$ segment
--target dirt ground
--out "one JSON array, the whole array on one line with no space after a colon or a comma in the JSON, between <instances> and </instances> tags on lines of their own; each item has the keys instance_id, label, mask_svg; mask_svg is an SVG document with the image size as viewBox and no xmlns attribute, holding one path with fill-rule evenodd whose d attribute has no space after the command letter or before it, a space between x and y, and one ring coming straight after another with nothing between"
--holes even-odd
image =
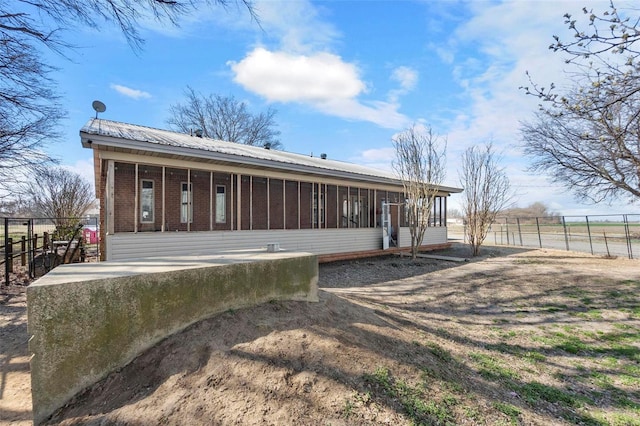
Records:
<instances>
[{"instance_id":1,"label":"dirt ground","mask_svg":"<svg viewBox=\"0 0 640 426\"><path fill-rule=\"evenodd\" d=\"M630 369L631 379L595 393L593 382L581 379L581 371L594 369L599 359L550 346L542 334L557 327L584 327L606 334L621 324L628 330L640 331L640 317L632 312L639 299L624 299L631 308L606 310L609 294L638 294L640 289L640 263L636 260L601 258L579 253L548 250L524 250L490 247L482 257L466 262L388 257L320 265L320 303L274 302L250 309L230 311L199 323L167 339L77 397L52 418L50 424L205 425L215 424L318 425L384 424L640 424L623 421L640 413L640 368ZM23 293L4 294L0 309L0 421L29 424L30 408L25 301ZM640 364L640 342L629 345L621 361ZM626 406L613 404L611 387L625 395ZM463 245L437 254L465 256L469 253ZM574 396L579 405L561 398L553 400L551 390ZM585 315L597 308L601 314L585 321ZM541 400L529 392L543 389ZM575 292L588 295L576 301Z\"/></svg>"}]
</instances>

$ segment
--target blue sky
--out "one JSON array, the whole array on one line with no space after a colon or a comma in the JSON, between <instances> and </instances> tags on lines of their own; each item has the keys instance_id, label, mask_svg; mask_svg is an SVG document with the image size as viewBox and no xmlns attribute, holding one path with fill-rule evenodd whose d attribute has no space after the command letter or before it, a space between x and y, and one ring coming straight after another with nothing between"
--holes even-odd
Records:
<instances>
[{"instance_id":1,"label":"blue sky","mask_svg":"<svg viewBox=\"0 0 640 426\"><path fill-rule=\"evenodd\" d=\"M98 98L108 106L102 118L166 129L170 105L183 100L187 85L204 94L232 95L248 104L255 113L272 106L278 111L276 118L285 150L305 154L327 153L330 158L389 169L393 154L391 136L415 123L430 125L437 134L447 137L447 185L460 186L458 174L461 153L469 146L490 141L503 155L503 164L517 193L516 204L522 206L541 200L554 211L566 215L629 213L639 210L622 202L599 206L577 204L572 195L550 184L544 176L527 173L528 159L522 156L519 121L532 119L538 101L517 88L527 84L526 70L541 84L568 85L563 57L548 50L553 35L568 36L562 15L566 12L579 16L585 3L596 10L605 10L608 2L584 1L296 1L259 0L254 3L262 25L255 24L241 7L211 8L183 18L179 28L164 26L152 20L144 21L141 34L147 40L141 52L134 52L114 26L106 23L100 30L82 27L64 34L64 39L80 47L69 55L72 61L44 52L59 69L54 75L69 117L63 122L65 139L47 148L66 165L92 179L92 152L81 147L78 131L94 113L90 103ZM450 205L456 208L462 197L452 196Z\"/></svg>"}]
</instances>

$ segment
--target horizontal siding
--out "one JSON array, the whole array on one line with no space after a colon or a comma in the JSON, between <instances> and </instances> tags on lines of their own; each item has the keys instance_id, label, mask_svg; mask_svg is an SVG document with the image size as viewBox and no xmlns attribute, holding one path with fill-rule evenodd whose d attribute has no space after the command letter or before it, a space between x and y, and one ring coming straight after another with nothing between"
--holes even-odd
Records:
<instances>
[{"instance_id":1,"label":"horizontal siding","mask_svg":"<svg viewBox=\"0 0 640 426\"><path fill-rule=\"evenodd\" d=\"M283 250L302 251L320 255L382 249L382 232L380 228L361 228L359 229L326 229L242 231L182 232L118 233L107 237L107 260L118 260L151 257L185 255L203 255L243 249L265 249L268 243L278 243Z\"/></svg>"},{"instance_id":2,"label":"horizontal siding","mask_svg":"<svg viewBox=\"0 0 640 426\"><path fill-rule=\"evenodd\" d=\"M448 239L447 228L443 226L440 227L428 227L425 233L423 240L423 245L427 245L447 243Z\"/></svg>"},{"instance_id":3,"label":"horizontal siding","mask_svg":"<svg viewBox=\"0 0 640 426\"><path fill-rule=\"evenodd\" d=\"M447 227L428 227L425 232L423 239L422 245L427 245L442 244L447 242ZM411 236L409 227L401 227L400 229L398 241L399 247L411 247Z\"/></svg>"},{"instance_id":4,"label":"horizontal siding","mask_svg":"<svg viewBox=\"0 0 640 426\"><path fill-rule=\"evenodd\" d=\"M268 243L279 243L282 250L303 251L319 255L375 250L382 248L382 232L380 228L361 228L359 229L328 229L241 231L181 232L119 233L107 237L107 260L118 260L151 257L185 255L203 255L228 251L248 249L265 249ZM447 227L428 227L422 245L442 244L447 242ZM409 227L400 227L399 247L410 247L411 243Z\"/></svg>"}]
</instances>

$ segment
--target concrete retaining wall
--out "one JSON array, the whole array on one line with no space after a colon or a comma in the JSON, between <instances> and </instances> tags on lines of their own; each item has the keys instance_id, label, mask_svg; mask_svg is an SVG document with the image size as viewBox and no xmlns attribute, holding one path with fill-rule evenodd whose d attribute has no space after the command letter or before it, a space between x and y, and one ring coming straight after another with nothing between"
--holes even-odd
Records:
<instances>
[{"instance_id":1,"label":"concrete retaining wall","mask_svg":"<svg viewBox=\"0 0 640 426\"><path fill-rule=\"evenodd\" d=\"M203 257L140 259L136 261L109 262L60 266L27 288L29 347L32 353L31 368L34 423L39 425L77 393L104 377L110 372L127 364L139 354L164 338L196 322L232 308L246 307L273 300L296 300L317 301L318 264L316 256L305 253L270 253L246 251Z\"/></svg>"}]
</instances>

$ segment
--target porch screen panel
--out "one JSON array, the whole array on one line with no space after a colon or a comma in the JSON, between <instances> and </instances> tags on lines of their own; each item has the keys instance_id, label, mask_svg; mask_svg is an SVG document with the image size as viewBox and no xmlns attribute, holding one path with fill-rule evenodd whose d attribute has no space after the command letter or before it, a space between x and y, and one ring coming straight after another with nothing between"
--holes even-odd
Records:
<instances>
[{"instance_id":1,"label":"porch screen panel","mask_svg":"<svg viewBox=\"0 0 640 426\"><path fill-rule=\"evenodd\" d=\"M193 197L192 204L192 222L190 228L191 231L208 231L210 223L211 190L210 185L210 175L208 171L195 170L191 170L191 181Z\"/></svg>"},{"instance_id":2,"label":"porch screen panel","mask_svg":"<svg viewBox=\"0 0 640 426\"><path fill-rule=\"evenodd\" d=\"M300 182L300 229L308 229L312 228L313 212L313 195L312 193L313 189L313 185L308 182Z\"/></svg>"},{"instance_id":3,"label":"porch screen panel","mask_svg":"<svg viewBox=\"0 0 640 426\"><path fill-rule=\"evenodd\" d=\"M338 202L341 204L338 206L339 218L339 228L345 228L349 227L349 216L350 212L349 201L348 187L344 186L340 186L338 190Z\"/></svg>"},{"instance_id":4,"label":"porch screen panel","mask_svg":"<svg viewBox=\"0 0 640 426\"><path fill-rule=\"evenodd\" d=\"M362 201L360 197L359 190L357 187L351 187L349 191L349 203L348 207L349 227L356 228L360 228L362 220Z\"/></svg>"},{"instance_id":5,"label":"porch screen panel","mask_svg":"<svg viewBox=\"0 0 640 426\"><path fill-rule=\"evenodd\" d=\"M165 231L187 231L187 224L181 222L182 200L182 184L187 182L187 169L165 168L165 175Z\"/></svg>"},{"instance_id":6,"label":"porch screen panel","mask_svg":"<svg viewBox=\"0 0 640 426\"><path fill-rule=\"evenodd\" d=\"M326 207L325 211L326 219L326 228L336 228L338 224L337 207L337 185L327 185L326 200Z\"/></svg>"},{"instance_id":7,"label":"porch screen panel","mask_svg":"<svg viewBox=\"0 0 640 426\"><path fill-rule=\"evenodd\" d=\"M269 182L269 222L269 229L283 229L284 225L283 202L283 181L279 179L270 179Z\"/></svg>"},{"instance_id":8,"label":"porch screen panel","mask_svg":"<svg viewBox=\"0 0 640 426\"><path fill-rule=\"evenodd\" d=\"M252 193L252 229L257 230L264 230L268 229L268 214L267 193L267 178L253 176Z\"/></svg>"},{"instance_id":9,"label":"porch screen panel","mask_svg":"<svg viewBox=\"0 0 640 426\"><path fill-rule=\"evenodd\" d=\"M298 229L298 185L297 181L285 181L285 197L286 201L285 206L286 211L285 212L286 229Z\"/></svg>"},{"instance_id":10,"label":"porch screen panel","mask_svg":"<svg viewBox=\"0 0 640 426\"><path fill-rule=\"evenodd\" d=\"M134 217L138 216L133 214L135 207L134 203L136 183L135 178L135 164L115 162L114 167L114 198L113 202L114 212L114 232L134 232Z\"/></svg>"},{"instance_id":11,"label":"porch screen panel","mask_svg":"<svg viewBox=\"0 0 640 426\"><path fill-rule=\"evenodd\" d=\"M240 201L241 207L241 230L247 230L251 229L251 213L252 201L251 180L252 180L250 176L242 175L241 180L241 197Z\"/></svg>"}]
</instances>

